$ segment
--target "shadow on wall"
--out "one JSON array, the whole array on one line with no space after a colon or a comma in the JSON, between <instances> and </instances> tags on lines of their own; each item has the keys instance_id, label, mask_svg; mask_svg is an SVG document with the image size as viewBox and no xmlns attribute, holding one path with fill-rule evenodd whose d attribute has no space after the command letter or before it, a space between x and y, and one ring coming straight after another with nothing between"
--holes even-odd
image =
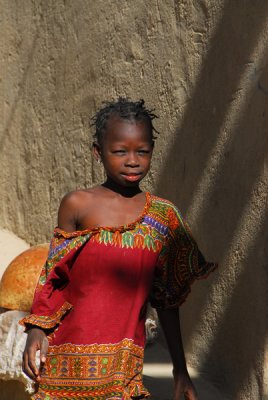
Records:
<instances>
[{"instance_id":1,"label":"shadow on wall","mask_svg":"<svg viewBox=\"0 0 268 400\"><path fill-rule=\"evenodd\" d=\"M212 323L206 356L200 358L202 368L213 372L215 379L222 381L227 380L234 399L240 398L243 386L251 379L251 385L261 388L261 363L266 335L265 312L267 297L266 289L265 255L260 253L260 247L264 247L267 222L265 218L267 207L267 179L264 172L265 158L268 153L268 136L266 119L268 112L268 81L267 32L268 2L261 1L253 2L240 0L236 2L227 1L224 8L222 18L212 39L182 121L175 135L166 163L160 175L157 187L158 194L174 201L188 218L200 246L206 255L220 262L220 279L217 273L202 285L196 285L193 296L189 298L182 311L187 334L186 346L190 347L192 338L208 308L214 309L205 319L208 325ZM212 285L218 285L217 281L222 280L217 294ZM257 392L252 396L248 387L248 398L255 398ZM214 304L218 299L221 303L219 308ZM254 369L254 378L249 376Z\"/></svg>"},{"instance_id":2,"label":"shadow on wall","mask_svg":"<svg viewBox=\"0 0 268 400\"><path fill-rule=\"evenodd\" d=\"M263 382L264 352L267 335L267 322L266 317L267 311L267 288L268 284L267 269L267 259L268 253L264 246L264 238L267 238L268 232L268 210L260 230L257 236L253 238L253 243L250 244L250 248L245 260L242 260L243 268L237 279L235 288L231 294L222 316L218 323L210 344L209 352L204 357L201 368L205 371L210 371L210 376L215 382L219 382L230 391L233 399L240 399L245 398L244 393L247 393L248 399L262 399L262 394Z\"/></svg>"}]
</instances>

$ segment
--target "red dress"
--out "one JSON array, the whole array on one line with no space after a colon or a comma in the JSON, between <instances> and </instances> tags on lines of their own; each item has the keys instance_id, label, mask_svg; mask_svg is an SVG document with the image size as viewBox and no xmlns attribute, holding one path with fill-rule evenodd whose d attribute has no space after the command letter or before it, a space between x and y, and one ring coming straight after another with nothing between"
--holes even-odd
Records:
<instances>
[{"instance_id":1,"label":"red dress","mask_svg":"<svg viewBox=\"0 0 268 400\"><path fill-rule=\"evenodd\" d=\"M48 260L42 271L36 291L31 313L20 322L26 326L36 325L47 331L50 344L46 361L37 393L32 398L36 400L78 399L105 400L125 400L146 397L150 395L142 383L143 355L145 340L145 324L146 308L148 301L156 308L169 308L176 307L184 301L194 280L204 277L217 265L205 261L191 235L189 229L174 205L168 201L146 193L146 203L141 216L134 222L126 226L107 228L102 227L69 233L56 228L51 244Z\"/></svg>"}]
</instances>

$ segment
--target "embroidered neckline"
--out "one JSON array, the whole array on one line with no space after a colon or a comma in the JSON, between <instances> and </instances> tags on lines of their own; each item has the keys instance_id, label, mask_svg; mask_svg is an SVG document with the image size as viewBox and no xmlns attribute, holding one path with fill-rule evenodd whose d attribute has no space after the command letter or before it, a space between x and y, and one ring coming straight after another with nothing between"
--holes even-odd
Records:
<instances>
[{"instance_id":1,"label":"embroidered neckline","mask_svg":"<svg viewBox=\"0 0 268 400\"><path fill-rule=\"evenodd\" d=\"M88 234L93 234L98 232L102 230L113 232L123 232L129 230L134 229L136 225L142 221L147 213L151 205L152 196L149 192L145 192L145 197L146 197L144 206L142 211L138 217L134 221L124 225L114 226L116 227L106 226L101 226L89 228L84 230L80 230L72 232L67 232L57 227L54 230L54 234L57 236L62 236L66 238L71 238Z\"/></svg>"}]
</instances>

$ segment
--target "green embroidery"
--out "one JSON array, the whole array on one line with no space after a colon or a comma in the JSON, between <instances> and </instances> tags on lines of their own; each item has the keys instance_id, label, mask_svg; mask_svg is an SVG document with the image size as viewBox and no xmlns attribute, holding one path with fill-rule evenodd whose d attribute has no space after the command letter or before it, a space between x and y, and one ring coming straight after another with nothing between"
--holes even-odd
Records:
<instances>
[{"instance_id":1,"label":"green embroidery","mask_svg":"<svg viewBox=\"0 0 268 400\"><path fill-rule=\"evenodd\" d=\"M152 249L154 250L156 249L155 245L155 241L150 235L146 235L145 238L145 245L148 249Z\"/></svg>"},{"instance_id":2,"label":"green embroidery","mask_svg":"<svg viewBox=\"0 0 268 400\"><path fill-rule=\"evenodd\" d=\"M76 376L80 376L81 374L81 360L78 358L74 360L74 371Z\"/></svg>"},{"instance_id":3,"label":"green embroidery","mask_svg":"<svg viewBox=\"0 0 268 400\"><path fill-rule=\"evenodd\" d=\"M51 358L50 362L52 365L56 365L57 363L57 358L53 357L54 358Z\"/></svg>"},{"instance_id":4,"label":"green embroidery","mask_svg":"<svg viewBox=\"0 0 268 400\"><path fill-rule=\"evenodd\" d=\"M130 232L127 231L122 234L122 240L123 246L129 247L133 248L134 242L134 235Z\"/></svg>"},{"instance_id":5,"label":"green embroidery","mask_svg":"<svg viewBox=\"0 0 268 400\"><path fill-rule=\"evenodd\" d=\"M45 276L41 276L39 282L43 285L44 285L46 281L46 277Z\"/></svg>"},{"instance_id":6,"label":"green embroidery","mask_svg":"<svg viewBox=\"0 0 268 400\"><path fill-rule=\"evenodd\" d=\"M113 233L109 231L102 230L101 233L100 238L100 242L104 242L106 244L110 243L111 244L113 240Z\"/></svg>"},{"instance_id":7,"label":"green embroidery","mask_svg":"<svg viewBox=\"0 0 268 400\"><path fill-rule=\"evenodd\" d=\"M74 241L71 241L69 245L70 249L73 249L76 245L76 240L72 240Z\"/></svg>"}]
</instances>

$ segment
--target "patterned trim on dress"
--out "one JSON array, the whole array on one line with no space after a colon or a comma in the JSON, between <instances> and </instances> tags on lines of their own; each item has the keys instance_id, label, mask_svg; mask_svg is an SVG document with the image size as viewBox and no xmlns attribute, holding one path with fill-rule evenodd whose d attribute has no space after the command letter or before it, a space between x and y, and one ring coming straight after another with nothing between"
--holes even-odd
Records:
<instances>
[{"instance_id":1,"label":"patterned trim on dress","mask_svg":"<svg viewBox=\"0 0 268 400\"><path fill-rule=\"evenodd\" d=\"M144 353L143 348L134 344L132 339L125 339L120 342L115 344L104 344L82 345L66 344L49 347L46 362L41 375L41 380L37 394L32 397L36 400L47 399L86 399L103 400L105 394L105 399L109 400L116 399L120 399L128 400L142 396L144 398L149 396L149 392L143 387L142 380L143 357Z\"/></svg>"},{"instance_id":2,"label":"patterned trim on dress","mask_svg":"<svg viewBox=\"0 0 268 400\"><path fill-rule=\"evenodd\" d=\"M44 329L49 329L53 328L61 323L62 318L67 312L73 308L73 307L70 303L66 302L64 302L64 303L57 312L54 313L48 316L43 316L35 314L30 314L25 317L19 321L19 325L20 324L27 328L27 325L33 325L38 326Z\"/></svg>"},{"instance_id":3,"label":"patterned trim on dress","mask_svg":"<svg viewBox=\"0 0 268 400\"><path fill-rule=\"evenodd\" d=\"M205 279L210 273L216 269L218 265L216 263L206 262L195 241L188 225L185 221L176 207L168 201L161 199L157 199L158 209L163 212L166 206L165 214L168 218L169 233L166 245L162 249L159 255L159 268L157 268L156 275L153 284L153 289L151 293L151 305L157 308L175 308L181 305L186 299L191 290L191 286L196 279ZM157 214L161 219L161 212Z\"/></svg>"},{"instance_id":4,"label":"patterned trim on dress","mask_svg":"<svg viewBox=\"0 0 268 400\"><path fill-rule=\"evenodd\" d=\"M121 232L114 232L110 231L102 230L92 236L91 241L107 245L108 244L120 247L144 249L152 250L154 252L160 251L163 245L164 237L158 233L158 231L153 227L143 222L137 225L133 230L120 233Z\"/></svg>"},{"instance_id":5,"label":"patterned trim on dress","mask_svg":"<svg viewBox=\"0 0 268 400\"><path fill-rule=\"evenodd\" d=\"M89 233L85 235L67 239L61 237L56 233L52 239L50 243L50 247L48 257L46 262L44 266L41 271L36 289L36 291L41 290L46 281L49 274L60 260L68 254L73 250L75 251L88 241L91 236Z\"/></svg>"}]
</instances>

